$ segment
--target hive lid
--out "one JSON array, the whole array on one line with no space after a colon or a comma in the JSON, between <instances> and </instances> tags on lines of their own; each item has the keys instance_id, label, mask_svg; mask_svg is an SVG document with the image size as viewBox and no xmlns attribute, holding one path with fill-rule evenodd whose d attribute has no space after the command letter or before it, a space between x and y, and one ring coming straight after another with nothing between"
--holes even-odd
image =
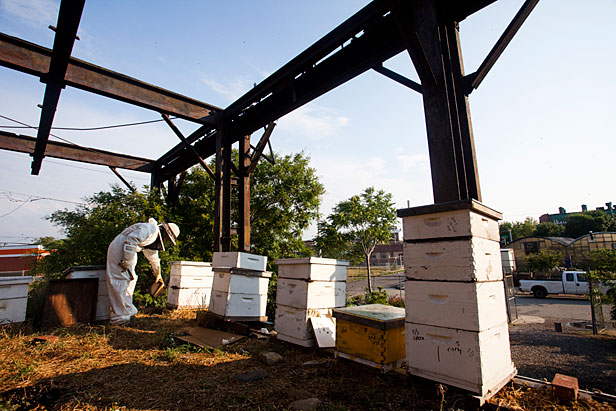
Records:
<instances>
[{"instance_id":1,"label":"hive lid","mask_svg":"<svg viewBox=\"0 0 616 411\"><path fill-rule=\"evenodd\" d=\"M30 276L10 276L8 277L0 277L0 285L9 285L28 284L32 282L34 277Z\"/></svg>"},{"instance_id":2,"label":"hive lid","mask_svg":"<svg viewBox=\"0 0 616 411\"><path fill-rule=\"evenodd\" d=\"M171 265L190 266L208 267L212 267L212 263L211 262L193 261L172 261L168 263Z\"/></svg>"},{"instance_id":3,"label":"hive lid","mask_svg":"<svg viewBox=\"0 0 616 411\"><path fill-rule=\"evenodd\" d=\"M277 259L274 264L281 265L306 264L336 265L349 266L350 262L346 260L333 259L329 258L313 257L307 257L303 258L289 258Z\"/></svg>"},{"instance_id":4,"label":"hive lid","mask_svg":"<svg viewBox=\"0 0 616 411\"><path fill-rule=\"evenodd\" d=\"M350 322L369 326L378 329L385 330L404 326L405 316L405 309L381 304L370 304L368 305L356 306L337 308L333 310L333 317Z\"/></svg>"},{"instance_id":5,"label":"hive lid","mask_svg":"<svg viewBox=\"0 0 616 411\"><path fill-rule=\"evenodd\" d=\"M63 274L69 274L76 271L93 271L106 270L106 266L104 265L84 265L82 266L72 266L68 268L63 271Z\"/></svg>"},{"instance_id":6,"label":"hive lid","mask_svg":"<svg viewBox=\"0 0 616 411\"><path fill-rule=\"evenodd\" d=\"M271 278L273 272L249 269L245 268L229 267L214 267L213 270L216 273L229 273L233 275L238 275L258 277Z\"/></svg>"}]
</instances>

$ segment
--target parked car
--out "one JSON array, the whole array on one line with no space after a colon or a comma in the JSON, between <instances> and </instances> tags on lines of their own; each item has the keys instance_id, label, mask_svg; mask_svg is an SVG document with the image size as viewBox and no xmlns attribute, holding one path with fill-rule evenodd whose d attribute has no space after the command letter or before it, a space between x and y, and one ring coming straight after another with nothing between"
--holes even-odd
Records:
<instances>
[{"instance_id":1,"label":"parked car","mask_svg":"<svg viewBox=\"0 0 616 411\"><path fill-rule=\"evenodd\" d=\"M520 290L526 292L532 292L535 298L544 298L549 294L560 294L581 295L588 294L589 290L589 283L587 277L587 273L583 271L563 271L562 276L550 279L538 280L520 280ZM608 288L600 284L601 291L606 292Z\"/></svg>"}]
</instances>

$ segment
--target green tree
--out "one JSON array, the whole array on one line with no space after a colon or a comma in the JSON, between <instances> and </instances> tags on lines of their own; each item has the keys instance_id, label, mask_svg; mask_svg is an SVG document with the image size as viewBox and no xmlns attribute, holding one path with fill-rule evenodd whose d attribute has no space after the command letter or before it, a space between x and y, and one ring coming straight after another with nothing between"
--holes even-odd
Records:
<instances>
[{"instance_id":1,"label":"green tree","mask_svg":"<svg viewBox=\"0 0 616 411\"><path fill-rule=\"evenodd\" d=\"M173 206L169 206L158 191L133 192L114 186L107 192L100 192L84 200L86 204L74 210L57 210L47 219L62 228L66 236L64 240L43 239L47 248L57 250L42 260L38 269L52 277L58 277L68 267L75 265L105 265L108 245L127 226L153 217L158 221L168 221L177 223L181 230L177 246L160 253L163 270L168 267L168 261L182 260L211 261L214 238L214 182L201 168L195 167L186 175L177 201ZM317 215L320 198L325 190L316 177L316 171L309 166L309 158L302 153L277 157L276 165L261 161L252 176L251 220L253 252L268 256L271 265L277 258L311 254L304 244L301 238L302 233ZM144 293L151 282L149 264L140 256L137 271L144 281L139 281L137 290Z\"/></svg>"},{"instance_id":2,"label":"green tree","mask_svg":"<svg viewBox=\"0 0 616 411\"><path fill-rule=\"evenodd\" d=\"M579 213L575 213L568 216L564 232L565 237L577 238L587 234L591 231L596 232L607 231L612 222L610 216L599 210L590 211Z\"/></svg>"},{"instance_id":3,"label":"green tree","mask_svg":"<svg viewBox=\"0 0 616 411\"><path fill-rule=\"evenodd\" d=\"M550 222L544 222L537 225L534 234L535 236L544 237L562 237L564 233L564 226L560 225Z\"/></svg>"},{"instance_id":4,"label":"green tree","mask_svg":"<svg viewBox=\"0 0 616 411\"><path fill-rule=\"evenodd\" d=\"M499 224L499 230L500 238L504 240L505 243L509 243L513 241L512 235L512 231L513 223L505 221L504 221Z\"/></svg>"},{"instance_id":5,"label":"green tree","mask_svg":"<svg viewBox=\"0 0 616 411\"><path fill-rule=\"evenodd\" d=\"M327 219L319 228L317 243L324 256L336 258L341 256L356 259L359 255L363 256L367 266L368 278L368 291L372 293L370 257L376 245L386 243L391 236L391 232L395 225L397 217L391 194L386 193L382 190L377 191L372 187L368 187L362 194L354 196L337 204Z\"/></svg>"},{"instance_id":6,"label":"green tree","mask_svg":"<svg viewBox=\"0 0 616 411\"><path fill-rule=\"evenodd\" d=\"M562 255L560 252L552 250L542 250L537 253L532 254L526 257L527 266L529 270L546 274L553 269L559 266L562 259Z\"/></svg>"},{"instance_id":7,"label":"green tree","mask_svg":"<svg viewBox=\"0 0 616 411\"><path fill-rule=\"evenodd\" d=\"M517 222L512 225L513 240L515 240L526 237L530 237L535 235L535 231L538 224L537 220L531 217L527 217L523 222Z\"/></svg>"},{"instance_id":8,"label":"green tree","mask_svg":"<svg viewBox=\"0 0 616 411\"><path fill-rule=\"evenodd\" d=\"M602 282L608 286L608 289L604 301L612 305L610 313L612 320L616 320L616 250L602 249L591 251L590 260L591 276Z\"/></svg>"}]
</instances>

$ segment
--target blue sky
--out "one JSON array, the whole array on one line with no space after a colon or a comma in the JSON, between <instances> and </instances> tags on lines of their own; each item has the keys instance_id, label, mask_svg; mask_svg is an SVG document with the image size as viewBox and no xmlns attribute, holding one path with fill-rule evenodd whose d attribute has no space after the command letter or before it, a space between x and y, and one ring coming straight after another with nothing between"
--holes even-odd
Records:
<instances>
[{"instance_id":1,"label":"blue sky","mask_svg":"<svg viewBox=\"0 0 616 411\"><path fill-rule=\"evenodd\" d=\"M565 0L542 0L470 101L483 202L502 212L508 221L555 211L560 205L573 212L585 203L592 209L616 198L610 165L615 158L616 96L613 18L616 13L616 1L596 0L587 3ZM87 1L73 56L223 108L365 5L367 1L234 1L230 2ZM327 191L320 211L326 216L336 203L372 186L392 193L397 206L432 204L432 196L424 117L421 96L374 72L368 72L281 119L272 137L273 148L283 154L305 150ZM39 176L30 176L30 156L0 150L0 225L0 243L60 233L43 218L57 208L74 207L72 203L44 199L36 200L36 196L76 202L119 181L107 168L46 158ZM156 113L68 87L62 94L54 126L87 127L159 119ZM101 132L53 132L59 136L79 144L155 159L179 141L163 123L156 124ZM467 73L475 70L521 5L522 0L500 0L461 23L462 50ZM54 34L46 26L56 24L58 0L0 0L0 31L51 48ZM37 126L44 88L37 78L0 67L0 114ZM413 79L418 79L406 53L402 53L384 64ZM122 171L123 175L140 186L149 182L147 175ZM187 134L196 126L180 121L180 126ZM33 130L6 130L35 136ZM13 124L0 118L0 126Z\"/></svg>"}]
</instances>

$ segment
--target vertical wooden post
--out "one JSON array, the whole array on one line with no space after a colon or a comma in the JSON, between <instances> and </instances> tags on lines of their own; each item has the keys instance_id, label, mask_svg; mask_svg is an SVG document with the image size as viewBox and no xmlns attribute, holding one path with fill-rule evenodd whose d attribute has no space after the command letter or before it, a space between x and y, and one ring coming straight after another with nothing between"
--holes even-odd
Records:
<instances>
[{"instance_id":1,"label":"vertical wooden post","mask_svg":"<svg viewBox=\"0 0 616 411\"><path fill-rule=\"evenodd\" d=\"M239 166L238 168L240 172L239 180L239 228L239 242L238 247L239 251L250 252L251 239L250 238L250 176L247 172L251 162L250 155L250 135L246 135L240 142L239 157Z\"/></svg>"}]
</instances>

